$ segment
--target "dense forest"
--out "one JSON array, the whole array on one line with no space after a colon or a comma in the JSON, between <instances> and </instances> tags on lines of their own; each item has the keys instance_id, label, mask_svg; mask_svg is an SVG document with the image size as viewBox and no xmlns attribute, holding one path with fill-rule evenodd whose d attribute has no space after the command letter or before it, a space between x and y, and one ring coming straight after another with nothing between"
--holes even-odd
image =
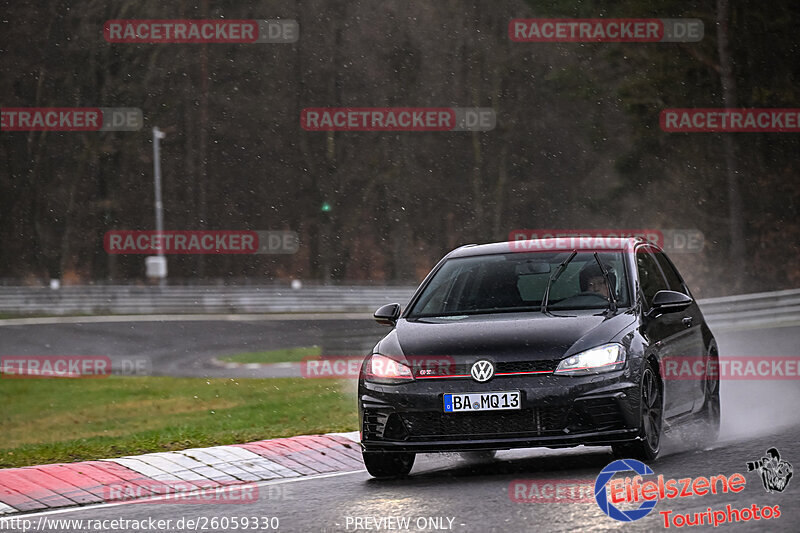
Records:
<instances>
[{"instance_id":1,"label":"dense forest","mask_svg":"<svg viewBox=\"0 0 800 533\"><path fill-rule=\"evenodd\" d=\"M668 133L659 128L659 113L666 108L800 108L800 4L794 2L710 1L482 1L372 2L365 0L213 1L0 1L0 107L133 107L143 110L144 128L131 132L0 132L0 277L5 283L36 284L58 277L65 283L145 282L144 256L106 254L102 238L108 230L154 230L152 127L167 133L160 145L166 230L291 230L300 234L300 249L293 255L168 255L171 282L306 280L324 282L417 282L445 252L462 244L505 240L511 230L523 228L645 228L698 230L705 236L703 251L671 255L701 297L800 286L800 133ZM507 30L512 18L595 17L697 18L704 22L704 39L695 43L529 43L512 41ZM300 25L300 39L290 44L112 44L103 39L103 23L113 19L293 19ZM305 131L300 114L309 107L479 107L495 109L496 127L490 131L396 132Z\"/></svg>"}]
</instances>

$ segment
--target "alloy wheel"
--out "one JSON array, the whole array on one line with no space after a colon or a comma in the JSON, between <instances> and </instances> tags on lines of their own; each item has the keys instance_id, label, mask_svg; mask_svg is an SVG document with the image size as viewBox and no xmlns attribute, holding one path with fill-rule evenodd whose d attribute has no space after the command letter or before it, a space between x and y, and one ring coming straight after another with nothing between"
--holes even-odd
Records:
<instances>
[{"instance_id":1,"label":"alloy wheel","mask_svg":"<svg viewBox=\"0 0 800 533\"><path fill-rule=\"evenodd\" d=\"M642 415L645 437L650 448L654 450L658 450L661 432L662 417L661 393L657 377L649 365L645 369L643 377L642 388Z\"/></svg>"}]
</instances>

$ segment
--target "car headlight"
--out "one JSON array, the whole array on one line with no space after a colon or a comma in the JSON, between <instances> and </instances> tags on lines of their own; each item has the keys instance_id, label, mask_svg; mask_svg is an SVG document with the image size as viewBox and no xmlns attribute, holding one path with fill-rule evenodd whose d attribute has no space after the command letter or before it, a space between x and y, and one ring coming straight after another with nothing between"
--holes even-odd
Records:
<instances>
[{"instance_id":1,"label":"car headlight","mask_svg":"<svg viewBox=\"0 0 800 533\"><path fill-rule=\"evenodd\" d=\"M626 360L626 349L620 344L613 343L596 347L570 356L562 360L555 371L556 374L569 375L584 375L618 370L624 367Z\"/></svg>"},{"instance_id":2,"label":"car headlight","mask_svg":"<svg viewBox=\"0 0 800 533\"><path fill-rule=\"evenodd\" d=\"M414 379L412 369L408 365L386 356L378 354L373 354L367 361L365 368L365 379L372 382L392 384L408 382Z\"/></svg>"}]
</instances>

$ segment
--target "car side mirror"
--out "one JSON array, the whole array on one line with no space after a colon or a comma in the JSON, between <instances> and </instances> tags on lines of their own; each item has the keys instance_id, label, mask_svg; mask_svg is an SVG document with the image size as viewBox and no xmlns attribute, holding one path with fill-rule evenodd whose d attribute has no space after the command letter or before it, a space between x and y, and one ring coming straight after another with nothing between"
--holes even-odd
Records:
<instances>
[{"instance_id":1,"label":"car side mirror","mask_svg":"<svg viewBox=\"0 0 800 533\"><path fill-rule=\"evenodd\" d=\"M692 298L680 292L668 290L661 290L656 293L653 299L648 315L650 316L681 311L690 306L693 302Z\"/></svg>"},{"instance_id":2,"label":"car side mirror","mask_svg":"<svg viewBox=\"0 0 800 533\"><path fill-rule=\"evenodd\" d=\"M376 322L382 325L394 326L401 313L401 309L400 305L396 303L388 304L381 307L376 310L373 315Z\"/></svg>"}]
</instances>

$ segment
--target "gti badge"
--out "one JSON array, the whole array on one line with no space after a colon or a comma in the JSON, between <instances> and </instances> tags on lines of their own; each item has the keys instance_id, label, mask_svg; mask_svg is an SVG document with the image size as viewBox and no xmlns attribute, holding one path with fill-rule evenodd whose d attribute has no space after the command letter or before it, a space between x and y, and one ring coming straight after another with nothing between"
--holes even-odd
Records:
<instances>
[{"instance_id":1,"label":"gti badge","mask_svg":"<svg viewBox=\"0 0 800 533\"><path fill-rule=\"evenodd\" d=\"M493 377L495 371L492 362L487 360L479 360L472 365L470 373L473 379L478 382L485 382L489 380Z\"/></svg>"}]
</instances>

